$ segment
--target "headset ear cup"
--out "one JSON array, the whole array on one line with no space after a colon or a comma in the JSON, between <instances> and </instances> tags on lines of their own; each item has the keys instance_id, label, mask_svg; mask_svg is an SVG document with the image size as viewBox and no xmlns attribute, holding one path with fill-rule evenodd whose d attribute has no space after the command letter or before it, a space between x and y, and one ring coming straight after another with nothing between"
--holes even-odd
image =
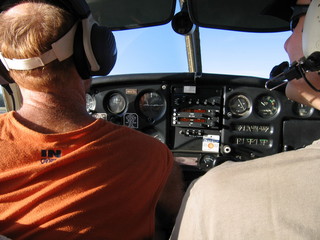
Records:
<instances>
[{"instance_id":1,"label":"headset ear cup","mask_svg":"<svg viewBox=\"0 0 320 240\"><path fill-rule=\"evenodd\" d=\"M82 24L80 22L75 34L74 45L74 60L76 68L78 72L82 79L87 79L93 76L103 76L107 75L111 71L115 64L117 57L117 52L115 39L113 34L108 28L101 26L97 24L93 24L91 31L91 47L95 58L100 67L99 71L91 71L89 61L84 49L83 32Z\"/></svg>"},{"instance_id":2,"label":"headset ear cup","mask_svg":"<svg viewBox=\"0 0 320 240\"><path fill-rule=\"evenodd\" d=\"M97 76L104 76L110 73L114 66L117 58L117 51L115 39L113 34L107 27L99 26L98 24L94 24L92 27L91 36L91 46L95 57L97 61L100 66L100 70L95 72L91 72L92 76L96 75Z\"/></svg>"},{"instance_id":3,"label":"headset ear cup","mask_svg":"<svg viewBox=\"0 0 320 240\"><path fill-rule=\"evenodd\" d=\"M79 23L75 34L74 41L74 50L73 57L75 65L76 68L78 72L82 79L89 79L90 77L90 72L89 67L90 69L89 63L88 63L84 48L83 39L83 30L82 25L83 24Z\"/></svg>"}]
</instances>

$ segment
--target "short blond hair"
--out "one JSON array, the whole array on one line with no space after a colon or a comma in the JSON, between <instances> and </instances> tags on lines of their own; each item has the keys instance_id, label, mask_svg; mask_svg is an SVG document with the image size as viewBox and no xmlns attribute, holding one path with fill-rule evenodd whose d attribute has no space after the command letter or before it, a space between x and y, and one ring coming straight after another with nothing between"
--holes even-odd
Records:
<instances>
[{"instance_id":1,"label":"short blond hair","mask_svg":"<svg viewBox=\"0 0 320 240\"><path fill-rule=\"evenodd\" d=\"M74 17L69 13L63 9L49 4L42 1L36 1L24 1L20 7L26 8L23 14L7 14L9 10L0 14L0 50L5 58L15 58L19 59L28 58L39 56L43 53L51 49L51 44L59 39L74 25L75 21ZM62 84L68 76L68 70L73 64L73 60L70 58L62 62L55 61L43 67L31 70L11 70L10 75L18 84L26 88L32 89L43 88L41 89L51 88L53 84Z\"/></svg>"}]
</instances>

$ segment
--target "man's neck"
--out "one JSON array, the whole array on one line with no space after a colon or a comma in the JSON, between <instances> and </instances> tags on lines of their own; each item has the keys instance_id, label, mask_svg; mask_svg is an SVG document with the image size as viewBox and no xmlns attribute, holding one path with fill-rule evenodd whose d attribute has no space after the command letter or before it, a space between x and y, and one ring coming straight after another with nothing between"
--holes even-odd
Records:
<instances>
[{"instance_id":1,"label":"man's neck","mask_svg":"<svg viewBox=\"0 0 320 240\"><path fill-rule=\"evenodd\" d=\"M76 130L86 126L96 120L90 116L86 111L85 98L84 94L66 93L65 96L57 96L53 94L43 93L24 94L24 98L22 108L16 113L17 120L27 127L38 132L50 134L51 133L61 133Z\"/></svg>"}]
</instances>

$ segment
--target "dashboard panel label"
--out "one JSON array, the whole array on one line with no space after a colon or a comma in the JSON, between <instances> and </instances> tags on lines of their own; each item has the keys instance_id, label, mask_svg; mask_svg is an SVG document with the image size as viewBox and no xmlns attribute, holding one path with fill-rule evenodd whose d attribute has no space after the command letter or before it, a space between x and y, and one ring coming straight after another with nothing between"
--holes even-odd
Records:
<instances>
[{"instance_id":1,"label":"dashboard panel label","mask_svg":"<svg viewBox=\"0 0 320 240\"><path fill-rule=\"evenodd\" d=\"M140 127L138 125L138 115L135 113L126 113L124 117L124 125L130 128L138 129L136 128Z\"/></svg>"},{"instance_id":2,"label":"dashboard panel label","mask_svg":"<svg viewBox=\"0 0 320 240\"><path fill-rule=\"evenodd\" d=\"M126 89L125 91L127 96L128 95L135 95L135 97L138 93L138 90L136 89Z\"/></svg>"},{"instance_id":3,"label":"dashboard panel label","mask_svg":"<svg viewBox=\"0 0 320 240\"><path fill-rule=\"evenodd\" d=\"M218 135L205 135L203 136L202 147L202 151L207 152L219 153L220 141L220 136Z\"/></svg>"},{"instance_id":4,"label":"dashboard panel label","mask_svg":"<svg viewBox=\"0 0 320 240\"><path fill-rule=\"evenodd\" d=\"M184 86L183 89L183 93L187 93L196 94L196 86Z\"/></svg>"}]
</instances>

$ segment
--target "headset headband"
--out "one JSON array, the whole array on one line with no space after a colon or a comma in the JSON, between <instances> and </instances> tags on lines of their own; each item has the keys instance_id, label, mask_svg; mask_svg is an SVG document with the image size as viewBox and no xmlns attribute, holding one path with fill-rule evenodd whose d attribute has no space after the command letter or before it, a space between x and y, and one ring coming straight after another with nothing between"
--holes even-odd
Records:
<instances>
[{"instance_id":1,"label":"headset headband","mask_svg":"<svg viewBox=\"0 0 320 240\"><path fill-rule=\"evenodd\" d=\"M40 56L26 59L9 59L4 57L0 51L0 58L2 62L8 71L11 69L14 70L29 70L44 66L49 63L55 60L63 61L72 56L73 52L73 46L74 38L76 30L78 23L76 23L71 29L70 31L57 41L51 45L52 49L51 49Z\"/></svg>"},{"instance_id":2,"label":"headset headband","mask_svg":"<svg viewBox=\"0 0 320 240\"><path fill-rule=\"evenodd\" d=\"M63 61L72 56L73 52L73 46L74 38L78 22L61 38L50 46L53 48L41 55L42 56L23 59L9 59L4 57L0 51L0 59L7 70L31 70L40 67L44 66L55 60ZM91 14L88 6L85 1L75 1L71 0L67 1L55 0L49 0L45 1L38 1L54 5L64 9L74 15L81 20L87 18ZM20 0L12 1L14 0L6 0L1 7L1 11L7 10L24 1ZM99 70L99 66L94 60L94 70ZM94 54L87 50L89 55L91 56Z\"/></svg>"},{"instance_id":3,"label":"headset headband","mask_svg":"<svg viewBox=\"0 0 320 240\"><path fill-rule=\"evenodd\" d=\"M112 69L115 63L117 55L115 40L111 31L105 27L99 26L93 18L89 7L85 0L34 0L31 2L43 2L57 6L69 12L79 20L72 28L72 29L56 42L52 44L52 49L37 57L25 59L8 59L3 57L0 52L0 58L4 66L7 70L11 69L20 70L28 70L43 66L55 60L62 61L73 55L75 64L79 74L84 80L92 76L103 76L108 74ZM20 0L5 0L0 6L0 11L6 10L24 1Z\"/></svg>"}]
</instances>

